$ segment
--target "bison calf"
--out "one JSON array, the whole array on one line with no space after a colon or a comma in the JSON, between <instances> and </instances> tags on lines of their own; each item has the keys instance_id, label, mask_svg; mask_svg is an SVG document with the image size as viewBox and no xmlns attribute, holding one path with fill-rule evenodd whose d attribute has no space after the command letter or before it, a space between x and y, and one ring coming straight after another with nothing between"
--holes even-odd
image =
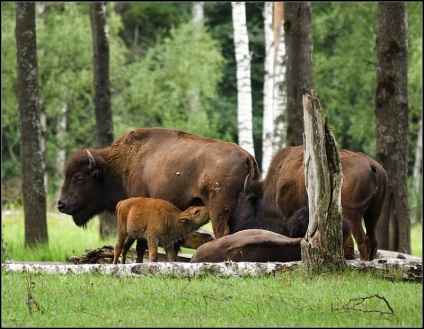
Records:
<instances>
[{"instance_id":1,"label":"bison calf","mask_svg":"<svg viewBox=\"0 0 424 329\"><path fill-rule=\"evenodd\" d=\"M117 264L119 256L122 254L120 263L125 264L125 258L128 251L135 240L137 240L137 262L142 264L144 253L148 247L149 253L149 260L156 263L158 256L158 245L163 246L169 261L176 261L176 254L174 250L174 243L184 238L192 231L197 229L208 222L210 218L208 210L205 206L193 206L184 211L180 211L177 207L165 200L140 197L133 197L119 202L116 208L116 212L118 239L115 247L113 264Z\"/></svg>"},{"instance_id":2,"label":"bison calf","mask_svg":"<svg viewBox=\"0 0 424 329\"><path fill-rule=\"evenodd\" d=\"M258 229L247 229L235 233L201 245L193 255L190 261L191 263L202 262L222 262L226 261L243 262L280 262L301 261L301 248L300 244L303 238L292 238L266 230Z\"/></svg>"},{"instance_id":3,"label":"bison calf","mask_svg":"<svg viewBox=\"0 0 424 329\"><path fill-rule=\"evenodd\" d=\"M303 207L295 212L288 220L288 226L289 236L293 238L301 237L305 236L308 228L309 222L309 207ZM355 259L354 252L354 244L351 233L349 221L343 216L342 223L343 247L344 251L344 255L345 259L350 260Z\"/></svg>"}]
</instances>

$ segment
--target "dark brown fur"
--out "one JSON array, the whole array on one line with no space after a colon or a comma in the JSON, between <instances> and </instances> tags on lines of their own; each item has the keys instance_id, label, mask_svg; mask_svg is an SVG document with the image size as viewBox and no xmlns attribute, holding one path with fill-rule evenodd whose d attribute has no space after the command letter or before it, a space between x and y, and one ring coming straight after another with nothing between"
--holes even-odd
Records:
<instances>
[{"instance_id":1,"label":"dark brown fur","mask_svg":"<svg viewBox=\"0 0 424 329\"><path fill-rule=\"evenodd\" d=\"M149 260L156 263L158 256L158 245L163 246L166 252L169 261L176 261L176 255L174 249L174 243L183 239L191 232L197 229L209 221L209 212L205 206L193 206L184 211L180 211L177 207L167 201L158 199L139 197L135 197L120 201L117 205L116 210L118 239L115 247L113 264L117 264L119 256L122 254L121 259L122 264L125 264L125 257L129 249L135 240L137 240L137 262L143 262L143 256L147 246L149 251Z\"/></svg>"},{"instance_id":2,"label":"dark brown fur","mask_svg":"<svg viewBox=\"0 0 424 329\"><path fill-rule=\"evenodd\" d=\"M267 176L261 184L255 182L252 186L260 187L259 191L251 188L249 184L240 194L238 198L239 202L231 218L230 229L232 233L243 224L239 222L250 220L261 221L265 217L283 221L283 228L287 231L287 220L298 210L309 205L305 181L303 159L303 146L285 148L276 153L271 163ZM343 217L349 221L351 231L357 243L362 260L374 260L377 251L376 228L383 204L387 186L387 174L379 163L359 152L354 152L346 150L340 150L340 157L344 178L341 194L341 198ZM366 234L362 226L363 218L366 230ZM247 214L246 209L250 209Z\"/></svg>"},{"instance_id":3,"label":"dark brown fur","mask_svg":"<svg viewBox=\"0 0 424 329\"><path fill-rule=\"evenodd\" d=\"M143 128L130 131L121 136L109 148L89 150L95 159L91 166L86 150L77 151L70 159L65 170L65 178L58 204L59 211L71 215L76 225L83 226L93 217L106 210L113 213L118 201L132 197L149 197L167 200L181 209L186 209L190 206L204 205L208 208L215 236L218 238L229 234L228 220L236 205L238 193L242 190L245 178L249 173L255 180L260 176L255 158L236 144L217 140L170 129L160 128Z\"/></svg>"},{"instance_id":4,"label":"dark brown fur","mask_svg":"<svg viewBox=\"0 0 424 329\"><path fill-rule=\"evenodd\" d=\"M284 262L297 261L301 260L301 250L300 243L303 238L290 238L286 236L266 230L256 229L247 229L204 244L197 249L190 261L191 263L206 262L222 262L226 261L243 262Z\"/></svg>"}]
</instances>

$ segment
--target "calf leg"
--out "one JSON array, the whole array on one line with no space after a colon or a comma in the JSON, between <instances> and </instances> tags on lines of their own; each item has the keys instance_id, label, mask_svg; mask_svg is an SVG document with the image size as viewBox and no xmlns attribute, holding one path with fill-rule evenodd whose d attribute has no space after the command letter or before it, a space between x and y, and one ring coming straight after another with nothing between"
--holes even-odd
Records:
<instances>
[{"instance_id":1,"label":"calf leg","mask_svg":"<svg viewBox=\"0 0 424 329\"><path fill-rule=\"evenodd\" d=\"M152 262L157 262L158 256L158 246L159 242L157 238L153 237L154 238L149 238L147 242L149 251L149 261Z\"/></svg>"},{"instance_id":2,"label":"calf leg","mask_svg":"<svg viewBox=\"0 0 424 329\"><path fill-rule=\"evenodd\" d=\"M144 255L144 254L147 249L147 241L143 239L144 240L137 240L136 248L137 256L136 262L139 263L143 263Z\"/></svg>"},{"instance_id":3,"label":"calf leg","mask_svg":"<svg viewBox=\"0 0 424 329\"><path fill-rule=\"evenodd\" d=\"M125 264L126 258L127 253L130 248L135 240L135 239L132 238L128 236L125 241L123 246L121 259L121 263L124 264Z\"/></svg>"},{"instance_id":4,"label":"calf leg","mask_svg":"<svg viewBox=\"0 0 424 329\"><path fill-rule=\"evenodd\" d=\"M124 246L126 239L127 236L125 235L118 235L118 239L114 249L114 255L113 264L117 264L118 262L119 256L120 256ZM121 260L121 262L123 258L122 256Z\"/></svg>"}]
</instances>

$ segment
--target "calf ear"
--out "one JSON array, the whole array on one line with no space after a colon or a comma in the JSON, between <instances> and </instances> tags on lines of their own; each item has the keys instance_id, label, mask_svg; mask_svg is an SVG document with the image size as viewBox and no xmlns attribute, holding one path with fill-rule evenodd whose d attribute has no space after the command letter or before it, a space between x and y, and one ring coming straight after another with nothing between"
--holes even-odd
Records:
<instances>
[{"instance_id":1,"label":"calf ear","mask_svg":"<svg viewBox=\"0 0 424 329\"><path fill-rule=\"evenodd\" d=\"M178 221L179 223L183 223L183 224L187 223L191 221L191 219L186 217L181 217L183 218L179 218Z\"/></svg>"}]
</instances>

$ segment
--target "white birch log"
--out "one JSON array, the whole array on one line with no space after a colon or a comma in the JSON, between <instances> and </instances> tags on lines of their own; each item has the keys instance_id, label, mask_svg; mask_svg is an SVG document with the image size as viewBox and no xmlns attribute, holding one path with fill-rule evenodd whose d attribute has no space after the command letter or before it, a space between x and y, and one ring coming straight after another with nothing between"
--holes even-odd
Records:
<instances>
[{"instance_id":1,"label":"white birch log","mask_svg":"<svg viewBox=\"0 0 424 329\"><path fill-rule=\"evenodd\" d=\"M177 263L165 262L134 264L88 264L80 265L13 263L2 263L2 271L7 272L21 273L77 275L82 274L92 274L109 275L121 277L138 277L159 275L168 277L187 278L207 276L211 275L221 277L245 277L268 276L278 276L296 269L300 267L302 262L297 262L277 263L233 262L211 263ZM351 270L377 273L387 278L404 281L418 282L422 282L422 258L389 258L375 259L372 261L352 260L346 261L346 265Z\"/></svg>"}]
</instances>

